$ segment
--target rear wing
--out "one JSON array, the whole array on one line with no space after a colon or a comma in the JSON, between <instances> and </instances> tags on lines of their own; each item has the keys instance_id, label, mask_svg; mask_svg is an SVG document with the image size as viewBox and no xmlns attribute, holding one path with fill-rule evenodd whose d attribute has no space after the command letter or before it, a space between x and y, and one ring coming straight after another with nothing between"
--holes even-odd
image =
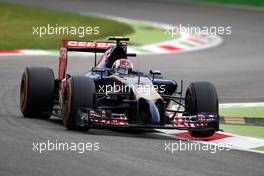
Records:
<instances>
[{"instance_id":1,"label":"rear wing","mask_svg":"<svg viewBox=\"0 0 264 176\"><path fill-rule=\"evenodd\" d=\"M63 40L61 44L61 47L67 48L67 51L71 51L86 52L92 52L103 53L109 48L116 45L116 43L114 42L108 42L90 41L86 41L68 40Z\"/></svg>"},{"instance_id":2,"label":"rear wing","mask_svg":"<svg viewBox=\"0 0 264 176\"><path fill-rule=\"evenodd\" d=\"M62 40L60 47L59 65L58 74L58 79L61 80L65 78L67 66L68 52L68 51L85 52L91 52L95 54L95 64L96 62L96 53L105 53L109 48L117 45L117 42L107 41L108 42L94 41L87 41L69 40ZM126 48L127 46L126 42L121 44Z\"/></svg>"}]
</instances>

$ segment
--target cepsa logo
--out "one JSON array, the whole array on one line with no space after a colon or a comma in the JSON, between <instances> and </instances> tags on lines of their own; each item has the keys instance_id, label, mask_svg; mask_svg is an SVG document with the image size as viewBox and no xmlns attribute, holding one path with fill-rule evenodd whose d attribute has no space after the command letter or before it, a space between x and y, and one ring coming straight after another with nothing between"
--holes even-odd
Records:
<instances>
[{"instance_id":1,"label":"cepsa logo","mask_svg":"<svg viewBox=\"0 0 264 176\"><path fill-rule=\"evenodd\" d=\"M78 41L68 41L67 46L70 48L99 48L106 49L114 45L115 45L115 43L101 42L94 42Z\"/></svg>"}]
</instances>

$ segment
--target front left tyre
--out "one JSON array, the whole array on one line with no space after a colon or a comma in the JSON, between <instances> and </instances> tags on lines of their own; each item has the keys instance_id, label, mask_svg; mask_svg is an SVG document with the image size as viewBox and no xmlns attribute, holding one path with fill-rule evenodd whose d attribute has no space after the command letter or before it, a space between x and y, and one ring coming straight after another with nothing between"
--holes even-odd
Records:
<instances>
[{"instance_id":1,"label":"front left tyre","mask_svg":"<svg viewBox=\"0 0 264 176\"><path fill-rule=\"evenodd\" d=\"M212 83L208 82L192 82L187 89L185 99L185 110L187 113L187 115L197 115L198 113L202 113L206 112L207 113L211 113L217 115L217 120L208 124L209 129L199 130L189 130L190 135L194 137L209 137L214 135L215 131L219 131L219 114L218 101L218 97L217 92L215 87Z\"/></svg>"},{"instance_id":2,"label":"front left tyre","mask_svg":"<svg viewBox=\"0 0 264 176\"><path fill-rule=\"evenodd\" d=\"M53 108L54 99L55 85L54 73L53 73L52 69L44 67L30 67L25 69L22 76L20 90L20 109L24 117L35 118L49 118L51 115Z\"/></svg>"}]
</instances>

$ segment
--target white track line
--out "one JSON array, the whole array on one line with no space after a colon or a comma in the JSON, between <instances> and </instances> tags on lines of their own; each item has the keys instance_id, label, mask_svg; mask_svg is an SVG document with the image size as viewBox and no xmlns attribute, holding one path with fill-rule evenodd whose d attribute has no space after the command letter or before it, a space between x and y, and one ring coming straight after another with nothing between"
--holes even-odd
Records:
<instances>
[{"instance_id":1,"label":"white track line","mask_svg":"<svg viewBox=\"0 0 264 176\"><path fill-rule=\"evenodd\" d=\"M264 102L249 102L247 103L223 103L219 105L221 109L222 108L237 108L252 107L264 107Z\"/></svg>"}]
</instances>

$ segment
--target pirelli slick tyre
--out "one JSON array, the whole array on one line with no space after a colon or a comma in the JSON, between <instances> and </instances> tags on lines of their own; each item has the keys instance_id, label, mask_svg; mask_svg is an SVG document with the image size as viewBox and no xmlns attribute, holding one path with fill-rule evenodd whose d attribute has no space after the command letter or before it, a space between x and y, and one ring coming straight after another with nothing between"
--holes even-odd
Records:
<instances>
[{"instance_id":1,"label":"pirelli slick tyre","mask_svg":"<svg viewBox=\"0 0 264 176\"><path fill-rule=\"evenodd\" d=\"M63 118L64 126L69 130L76 130L85 131L89 129L91 127L88 125L81 126L77 123L80 119L80 113L78 112L79 108L83 107L88 108L94 108L95 104L95 92L96 94L95 84L93 80L92 79L85 76L74 76L69 79L68 79L64 95L64 103L62 108L63 114Z\"/></svg>"},{"instance_id":2,"label":"pirelli slick tyre","mask_svg":"<svg viewBox=\"0 0 264 176\"><path fill-rule=\"evenodd\" d=\"M24 117L35 118L49 118L51 115L53 107L54 99L55 83L54 74L52 70L53 69L42 67L30 67L25 69L22 76L20 90L20 109Z\"/></svg>"},{"instance_id":3,"label":"pirelli slick tyre","mask_svg":"<svg viewBox=\"0 0 264 176\"><path fill-rule=\"evenodd\" d=\"M218 99L217 92L214 85L208 82L192 82L187 89L185 99L185 110L188 114L189 115L196 115L197 113L206 112L213 113L218 115L219 114L218 103ZM210 124L208 124L208 128L211 128L211 130L189 130L190 135L194 137L209 137L213 135L214 135L215 131L219 130L219 117L217 121Z\"/></svg>"}]
</instances>

